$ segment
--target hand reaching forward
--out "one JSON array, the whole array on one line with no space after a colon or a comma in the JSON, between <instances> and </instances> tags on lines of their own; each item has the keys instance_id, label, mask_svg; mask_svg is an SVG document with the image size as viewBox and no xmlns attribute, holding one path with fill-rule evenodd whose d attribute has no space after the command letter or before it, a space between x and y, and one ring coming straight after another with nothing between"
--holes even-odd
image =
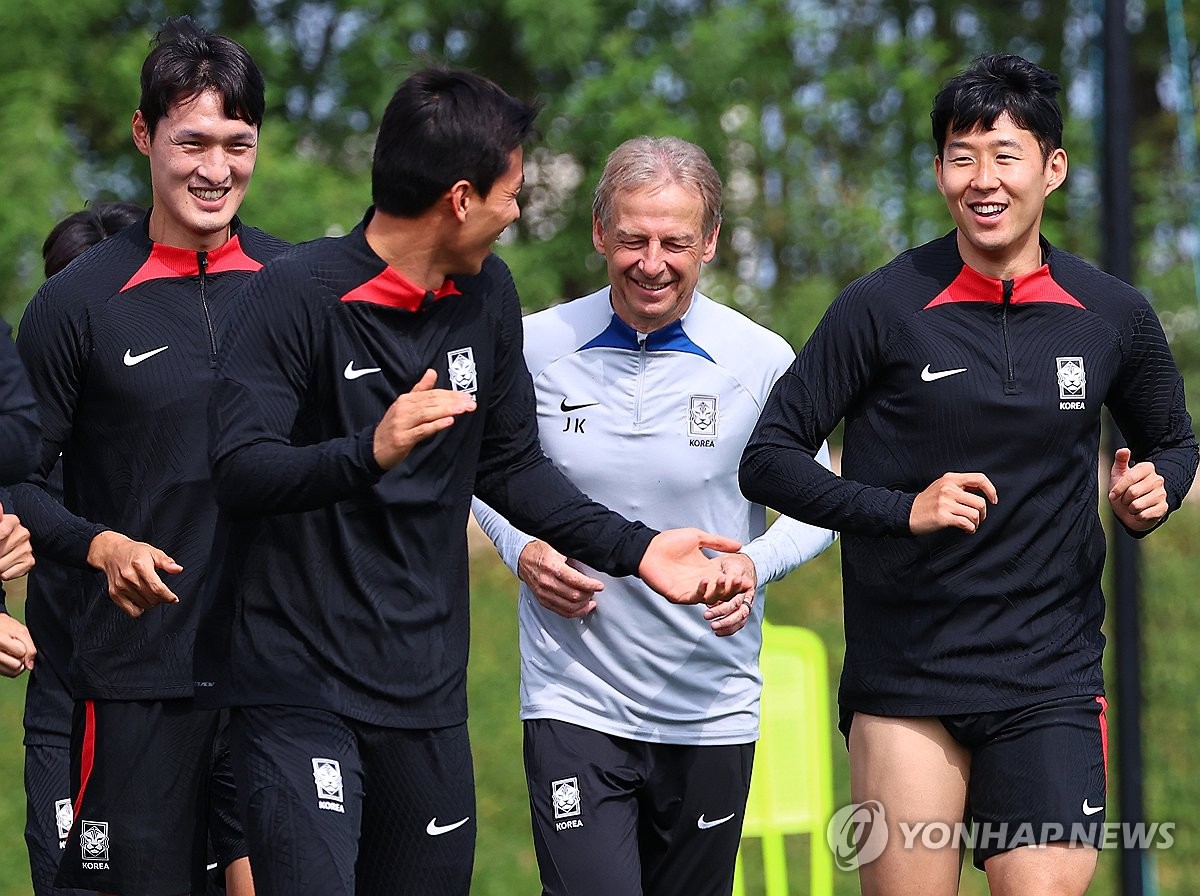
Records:
<instances>
[{"instance_id":1,"label":"hand reaching forward","mask_svg":"<svg viewBox=\"0 0 1200 896\"><path fill-rule=\"evenodd\" d=\"M924 535L946 528L957 528L969 533L974 533L986 518L988 502L994 505L998 502L997 490L985 474L977 472L965 473L947 472L918 495L911 508L909 521L910 531L915 535Z\"/></svg>"},{"instance_id":2,"label":"hand reaching forward","mask_svg":"<svg viewBox=\"0 0 1200 896\"><path fill-rule=\"evenodd\" d=\"M376 463L384 470L390 470L405 459L415 445L450 427L457 416L474 410L477 404L470 393L435 388L437 376L435 371L429 369L409 392L398 396L385 413L374 433L373 452Z\"/></svg>"},{"instance_id":3,"label":"hand reaching forward","mask_svg":"<svg viewBox=\"0 0 1200 896\"><path fill-rule=\"evenodd\" d=\"M592 611L597 605L592 595L604 589L603 582L585 575L571 566L567 558L545 542L535 540L527 544L520 554L518 562L518 576L533 592L541 606L566 618L582 618Z\"/></svg>"},{"instance_id":4,"label":"hand reaching forward","mask_svg":"<svg viewBox=\"0 0 1200 896\"><path fill-rule=\"evenodd\" d=\"M0 675L15 678L25 671L33 668L36 655L36 650L27 628L18 620L6 613L0 613Z\"/></svg>"},{"instance_id":5,"label":"hand reaching forward","mask_svg":"<svg viewBox=\"0 0 1200 896\"><path fill-rule=\"evenodd\" d=\"M717 561L723 573L731 577L740 577L749 583L746 589L733 595L727 599L711 605L704 610L704 618L710 621L712 630L717 635L723 637L734 634L742 629L750 617L757 585L757 574L755 565L749 556L740 552L718 556Z\"/></svg>"},{"instance_id":6,"label":"hand reaching forward","mask_svg":"<svg viewBox=\"0 0 1200 896\"><path fill-rule=\"evenodd\" d=\"M139 542L113 531L104 531L95 536L90 544L87 559L89 565L104 572L107 578L109 596L120 609L131 617L137 618L146 610L163 603L178 603L178 598L158 575L158 571L174 574L182 573L183 567L157 547L143 542Z\"/></svg>"},{"instance_id":7,"label":"hand reaching forward","mask_svg":"<svg viewBox=\"0 0 1200 896\"><path fill-rule=\"evenodd\" d=\"M719 558L711 559L702 554L701 547L729 553L737 552L741 546L737 541L693 528L681 528L660 532L651 542L639 565L638 574L648 585L672 603L681 604L705 603L711 606L746 591L750 584L741 575L731 575L722 570Z\"/></svg>"},{"instance_id":8,"label":"hand reaching forward","mask_svg":"<svg viewBox=\"0 0 1200 896\"><path fill-rule=\"evenodd\" d=\"M0 580L8 581L26 574L34 565L34 557L30 541L30 534L15 514L3 512L0 508Z\"/></svg>"},{"instance_id":9,"label":"hand reaching forward","mask_svg":"<svg viewBox=\"0 0 1200 896\"><path fill-rule=\"evenodd\" d=\"M1110 476L1109 501L1115 515L1129 529L1135 531L1147 531L1158 525L1169 511L1164 477L1157 473L1153 463L1144 461L1130 467L1131 452L1127 447L1116 450Z\"/></svg>"}]
</instances>

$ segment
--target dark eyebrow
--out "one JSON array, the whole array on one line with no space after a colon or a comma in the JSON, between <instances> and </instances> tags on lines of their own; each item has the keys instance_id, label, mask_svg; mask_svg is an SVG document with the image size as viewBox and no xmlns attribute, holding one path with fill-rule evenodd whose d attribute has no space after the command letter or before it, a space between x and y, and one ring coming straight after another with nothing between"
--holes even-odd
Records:
<instances>
[{"instance_id":1,"label":"dark eyebrow","mask_svg":"<svg viewBox=\"0 0 1200 896\"><path fill-rule=\"evenodd\" d=\"M987 146L992 147L1021 149L1022 145L1019 141L1011 138L997 138L986 142ZM968 140L960 139L955 140L953 139L946 143L946 149L961 149L970 148Z\"/></svg>"},{"instance_id":2,"label":"dark eyebrow","mask_svg":"<svg viewBox=\"0 0 1200 896\"><path fill-rule=\"evenodd\" d=\"M212 139L212 135L208 132L201 130L189 129L175 133L175 139L182 141L189 141L202 142ZM230 135L226 138L225 142L253 142L256 137L256 133L251 129L246 130Z\"/></svg>"}]
</instances>

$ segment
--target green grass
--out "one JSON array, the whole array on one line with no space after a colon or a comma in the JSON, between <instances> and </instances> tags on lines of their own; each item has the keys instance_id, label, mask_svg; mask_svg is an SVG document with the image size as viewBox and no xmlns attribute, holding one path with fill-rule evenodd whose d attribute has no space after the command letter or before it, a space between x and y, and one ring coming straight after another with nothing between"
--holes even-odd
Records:
<instances>
[{"instance_id":1,"label":"green grass","mask_svg":"<svg viewBox=\"0 0 1200 896\"><path fill-rule=\"evenodd\" d=\"M1191 649L1200 633L1200 601L1195 600L1200 540L1200 506L1185 507L1162 531L1143 542L1144 729L1146 812L1149 821L1176 822L1174 847L1151 853L1162 896L1190 896L1200 875L1200 750L1200 716L1194 710L1200 677ZM479 830L473 896L535 896L539 890L530 834L521 755L521 732L517 714L516 584L489 548L478 552L473 562L473 643L469 682L472 738L476 761ZM21 783L21 710L24 681L0 681L0 779L10 784L0 792L0 896L28 896L30 891L23 839L24 799ZM766 613L773 622L808 626L822 636L830 651L830 679L835 687L843 651L839 556L835 549L771 588ZM1117 896L1116 851L1104 851L1092 896ZM844 743L834 732L835 808L850 801ZM985 896L985 876L968 866L963 873L962 896ZM836 872L836 896L858 893L855 875ZM803 840L790 845L796 867L803 866ZM19 616L21 604L18 586L9 602ZM1120 707L1111 709L1113 727L1120 724ZM748 868L750 884L755 878L753 861Z\"/></svg>"}]
</instances>

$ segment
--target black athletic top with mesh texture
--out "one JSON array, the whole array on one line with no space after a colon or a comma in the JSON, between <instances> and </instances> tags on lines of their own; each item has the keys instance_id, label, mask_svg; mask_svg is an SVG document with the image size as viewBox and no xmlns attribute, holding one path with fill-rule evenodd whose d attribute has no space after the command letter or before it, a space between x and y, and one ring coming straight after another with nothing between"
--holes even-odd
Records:
<instances>
[{"instance_id":1,"label":"black athletic top with mesh texture","mask_svg":"<svg viewBox=\"0 0 1200 896\"><path fill-rule=\"evenodd\" d=\"M522 356L521 310L509 270L494 254L478 275L449 279L436 294L419 290L378 257L364 238L366 220L345 237L313 241L284 256L252 281L230 326L212 405L213 470L223 511L213 555L222 572L210 589L213 603L197 658L197 698L213 705L302 704L381 726L423 728L457 724L466 719L465 681L469 632L466 528L473 491L523 527L591 565L620 576L634 573L655 531L590 502L547 460L538 443L533 387ZM385 474L373 460L375 426L398 395L410 391L427 368L437 371L437 386L473 392L478 408L414 449L402 463Z\"/></svg>"},{"instance_id":2,"label":"black athletic top with mesh texture","mask_svg":"<svg viewBox=\"0 0 1200 896\"><path fill-rule=\"evenodd\" d=\"M842 710L894 716L933 715L1005 709L1067 695L1102 695L1104 535L1098 513L1097 464L1102 404L1108 406L1138 461L1152 461L1165 479L1171 509L1178 508L1196 472L1198 447L1184 403L1183 382L1153 309L1136 289L1043 242L1046 265L1014 281L991 280L964 266L954 232L897 258L843 291L771 395L743 457L739 478L746 496L798 519L842 531L846 655L840 690ZM951 528L916 538L909 533L909 514L916 495L948 471L985 473L999 493L975 535ZM811 460L818 447L843 418L845 429L841 479Z\"/></svg>"},{"instance_id":3,"label":"black athletic top with mesh texture","mask_svg":"<svg viewBox=\"0 0 1200 896\"><path fill-rule=\"evenodd\" d=\"M260 266L288 245L233 219L230 240L217 249L202 253L152 242L147 235L148 216L98 244L41 287L25 313L16 342L38 399L44 439L38 468L28 482L13 488L14 502L38 552L75 568L70 593L48 596L68 604L74 645L69 680L76 698L159 699L189 696L192 692L192 654L199 603L216 515L207 454L207 406L218 352L215 333L237 290ZM162 576L180 603L155 607L134 620L109 599L105 574L85 565L92 537L108 528L160 548L184 567L182 574ZM44 486L62 452L64 501L60 504Z\"/></svg>"}]
</instances>

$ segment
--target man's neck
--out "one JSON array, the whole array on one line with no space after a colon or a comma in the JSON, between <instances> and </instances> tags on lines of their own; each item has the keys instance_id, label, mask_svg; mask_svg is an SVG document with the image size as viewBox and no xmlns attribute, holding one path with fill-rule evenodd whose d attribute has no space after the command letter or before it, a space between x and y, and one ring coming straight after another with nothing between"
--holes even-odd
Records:
<instances>
[{"instance_id":1,"label":"man's neck","mask_svg":"<svg viewBox=\"0 0 1200 896\"><path fill-rule=\"evenodd\" d=\"M441 259L440 244L440 229L436 220L429 214L408 218L387 214L376 209L365 229L365 237L372 250L392 268L418 287L434 292L441 287L449 273Z\"/></svg>"}]
</instances>

